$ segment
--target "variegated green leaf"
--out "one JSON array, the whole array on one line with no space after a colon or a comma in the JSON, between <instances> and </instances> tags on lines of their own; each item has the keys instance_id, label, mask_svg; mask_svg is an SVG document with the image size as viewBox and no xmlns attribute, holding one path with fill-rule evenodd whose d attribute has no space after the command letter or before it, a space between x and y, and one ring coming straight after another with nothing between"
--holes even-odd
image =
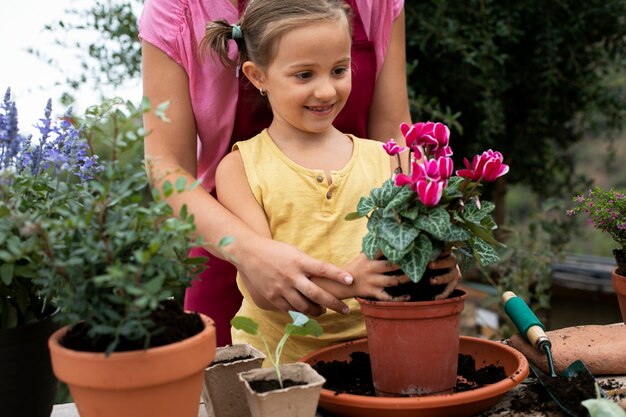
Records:
<instances>
[{"instance_id":1,"label":"variegated green leaf","mask_svg":"<svg viewBox=\"0 0 626 417\"><path fill-rule=\"evenodd\" d=\"M376 256L380 248L379 239L372 233L367 233L362 241L362 252L370 259L375 259Z\"/></svg>"},{"instance_id":2,"label":"variegated green leaf","mask_svg":"<svg viewBox=\"0 0 626 417\"><path fill-rule=\"evenodd\" d=\"M467 231L451 223L448 212L442 208L436 208L427 215L418 217L414 223L416 227L427 232L437 239L443 241L455 242L468 240L471 236Z\"/></svg>"},{"instance_id":3,"label":"variegated green leaf","mask_svg":"<svg viewBox=\"0 0 626 417\"><path fill-rule=\"evenodd\" d=\"M380 241L380 249L387 260L393 263L399 263L406 254L411 250L412 246L410 245L403 250L399 250L384 240L382 238Z\"/></svg>"},{"instance_id":4,"label":"variegated green leaf","mask_svg":"<svg viewBox=\"0 0 626 417\"><path fill-rule=\"evenodd\" d=\"M495 208L494 204L488 201L481 201L481 208L478 207L475 202L470 203L466 204L465 208L463 211L463 217L466 221L471 222L477 224L481 224L482 219L489 215Z\"/></svg>"},{"instance_id":5,"label":"variegated green leaf","mask_svg":"<svg viewBox=\"0 0 626 417\"><path fill-rule=\"evenodd\" d=\"M402 251L408 247L419 234L419 230L415 229L411 224L405 223L399 223L393 219L385 218L381 221L380 228L380 234L382 238L399 251Z\"/></svg>"},{"instance_id":6,"label":"variegated green leaf","mask_svg":"<svg viewBox=\"0 0 626 417\"><path fill-rule=\"evenodd\" d=\"M394 210L401 209L407 206L410 198L412 198L415 193L407 184L406 186L400 187L398 192L387 206L387 209L392 209Z\"/></svg>"},{"instance_id":7,"label":"variegated green leaf","mask_svg":"<svg viewBox=\"0 0 626 417\"><path fill-rule=\"evenodd\" d=\"M408 275L411 280L416 283L420 281L425 271L431 257L432 245L429 239L425 235L421 234L415 241L412 248L399 263L402 270Z\"/></svg>"},{"instance_id":8,"label":"variegated green leaf","mask_svg":"<svg viewBox=\"0 0 626 417\"><path fill-rule=\"evenodd\" d=\"M410 220L414 220L418 218L420 212L418 207L413 206L407 209L401 210L399 214L403 217Z\"/></svg>"},{"instance_id":9,"label":"variegated green leaf","mask_svg":"<svg viewBox=\"0 0 626 417\"><path fill-rule=\"evenodd\" d=\"M364 216L368 214L375 206L374 201L369 197L361 197L357 205L357 212L360 216Z\"/></svg>"},{"instance_id":10,"label":"variegated green leaf","mask_svg":"<svg viewBox=\"0 0 626 417\"><path fill-rule=\"evenodd\" d=\"M500 258L498 254L493 247L481 239L476 238L473 243L474 255L475 259L483 266L490 265L499 262Z\"/></svg>"},{"instance_id":11,"label":"variegated green leaf","mask_svg":"<svg viewBox=\"0 0 626 417\"><path fill-rule=\"evenodd\" d=\"M374 189L371 193L371 197L375 205L379 207L386 207L392 200L399 191L399 187L396 187L392 180L386 180L382 187Z\"/></svg>"},{"instance_id":12,"label":"variegated green leaf","mask_svg":"<svg viewBox=\"0 0 626 417\"><path fill-rule=\"evenodd\" d=\"M379 211L374 211L370 216L367 223L367 228L369 232L377 233L379 225L379 224L382 218L381 215Z\"/></svg>"}]
</instances>

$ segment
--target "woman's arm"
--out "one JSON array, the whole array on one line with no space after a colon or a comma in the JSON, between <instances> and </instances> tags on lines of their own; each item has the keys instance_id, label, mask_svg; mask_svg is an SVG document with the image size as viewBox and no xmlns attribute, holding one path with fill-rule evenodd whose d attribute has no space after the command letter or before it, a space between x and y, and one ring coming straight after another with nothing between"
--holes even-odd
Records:
<instances>
[{"instance_id":1,"label":"woman's arm","mask_svg":"<svg viewBox=\"0 0 626 417\"><path fill-rule=\"evenodd\" d=\"M174 194L167 199L176 214L185 204L189 213L194 215L198 234L202 236L209 250L216 256L225 256L214 248L222 237L231 236L235 241L225 248L226 253L235 260L242 273L251 279L254 286L264 298L280 310L294 309L310 315L320 315L326 307L339 312L346 312L347 306L339 300L310 281L307 277L313 275L345 283L349 273L333 265L316 260L288 245L260 236L253 230L219 203L203 187L197 187L193 190ZM167 115L171 122L165 124L151 112L145 113L144 126L148 134L145 140L145 153L148 164L148 173L153 184L160 187L166 179L173 183L180 177L186 177L188 185L196 180L196 128L191 105L186 72L163 52L154 46L144 41L142 47L143 82L144 94L153 103L170 102Z\"/></svg>"},{"instance_id":2,"label":"woman's arm","mask_svg":"<svg viewBox=\"0 0 626 417\"><path fill-rule=\"evenodd\" d=\"M377 78L368 123L368 134L369 138L381 141L386 141L390 138L394 138L397 143L404 145L405 141L399 127L402 122L411 123L411 117L408 102L406 67L405 36L405 21L404 8L394 21L386 55L381 71Z\"/></svg>"}]
</instances>

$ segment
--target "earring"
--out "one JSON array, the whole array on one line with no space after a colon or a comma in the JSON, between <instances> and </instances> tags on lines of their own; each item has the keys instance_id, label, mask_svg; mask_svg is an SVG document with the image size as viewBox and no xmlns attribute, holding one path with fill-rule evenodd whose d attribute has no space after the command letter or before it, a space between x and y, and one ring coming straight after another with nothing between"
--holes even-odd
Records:
<instances>
[{"instance_id":1,"label":"earring","mask_svg":"<svg viewBox=\"0 0 626 417\"><path fill-rule=\"evenodd\" d=\"M259 88L259 92L261 96L266 96L266 92L261 88Z\"/></svg>"}]
</instances>

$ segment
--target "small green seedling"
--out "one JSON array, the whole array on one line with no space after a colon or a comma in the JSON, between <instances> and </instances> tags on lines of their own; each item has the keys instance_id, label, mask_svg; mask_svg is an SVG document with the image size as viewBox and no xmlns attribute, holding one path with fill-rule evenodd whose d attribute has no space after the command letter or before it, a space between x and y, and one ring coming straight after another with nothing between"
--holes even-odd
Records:
<instances>
[{"instance_id":1,"label":"small green seedling","mask_svg":"<svg viewBox=\"0 0 626 417\"><path fill-rule=\"evenodd\" d=\"M589 399L582 401L582 405L587 409L591 417L626 417L626 412L616 403L608 399L601 397L598 385L596 384L596 393L597 397L594 399Z\"/></svg>"},{"instance_id":2,"label":"small green seedling","mask_svg":"<svg viewBox=\"0 0 626 417\"><path fill-rule=\"evenodd\" d=\"M230 323L236 329L244 331L249 334L260 337L270 360L275 369L278 380L281 388L283 388L283 382L279 366L280 364L280 357L284 346L287 340L292 334L300 336L310 336L319 337L322 333L322 329L318 322L301 313L294 311L288 311L293 321L293 322L286 325L284 329L284 334L277 345L273 356L270 350L266 340L263 335L259 330L259 325L253 319L243 316L237 316L232 319Z\"/></svg>"}]
</instances>

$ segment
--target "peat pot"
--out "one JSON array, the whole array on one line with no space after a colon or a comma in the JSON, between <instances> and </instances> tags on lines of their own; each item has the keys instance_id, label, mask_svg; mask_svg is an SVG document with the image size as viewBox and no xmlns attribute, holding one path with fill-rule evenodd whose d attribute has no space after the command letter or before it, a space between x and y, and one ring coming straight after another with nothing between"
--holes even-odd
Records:
<instances>
[{"instance_id":1,"label":"peat pot","mask_svg":"<svg viewBox=\"0 0 626 417\"><path fill-rule=\"evenodd\" d=\"M0 330L0 416L23 417L49 417L52 411L58 382L52 371L47 341L52 333L60 327L52 320L58 309L50 315L38 321L18 327Z\"/></svg>"},{"instance_id":2,"label":"peat pot","mask_svg":"<svg viewBox=\"0 0 626 417\"><path fill-rule=\"evenodd\" d=\"M261 367L266 355L248 344L237 344L217 348L214 362L204 370L204 384L202 396L208 417L249 417L250 413L243 386L237 374Z\"/></svg>"},{"instance_id":3,"label":"peat pot","mask_svg":"<svg viewBox=\"0 0 626 417\"><path fill-rule=\"evenodd\" d=\"M65 348L59 343L69 328L64 327L55 332L49 339L49 345L54 373L59 379L67 384L81 417L99 417L103 416L128 417L197 417L198 407L202 389L204 370L214 357L216 348L215 329L213 321L206 316L200 315L205 327L203 331L187 339L167 345L148 349L125 352L115 352L106 357L103 353L82 352Z\"/></svg>"},{"instance_id":4,"label":"peat pot","mask_svg":"<svg viewBox=\"0 0 626 417\"><path fill-rule=\"evenodd\" d=\"M377 396L412 396L451 393L456 384L460 330L460 315L463 309L466 292L457 288L447 299L427 301L393 302L374 301L358 298L365 321L368 347L371 363L373 383Z\"/></svg>"},{"instance_id":5,"label":"peat pot","mask_svg":"<svg viewBox=\"0 0 626 417\"><path fill-rule=\"evenodd\" d=\"M239 374L240 381L244 384L246 396L252 417L315 417L321 389L325 379L314 370L309 364L299 362L279 366L284 381L288 379L298 382L305 382L305 384L261 393L256 392L251 386L251 382L265 380L276 380L276 373L274 367L255 369Z\"/></svg>"}]
</instances>

